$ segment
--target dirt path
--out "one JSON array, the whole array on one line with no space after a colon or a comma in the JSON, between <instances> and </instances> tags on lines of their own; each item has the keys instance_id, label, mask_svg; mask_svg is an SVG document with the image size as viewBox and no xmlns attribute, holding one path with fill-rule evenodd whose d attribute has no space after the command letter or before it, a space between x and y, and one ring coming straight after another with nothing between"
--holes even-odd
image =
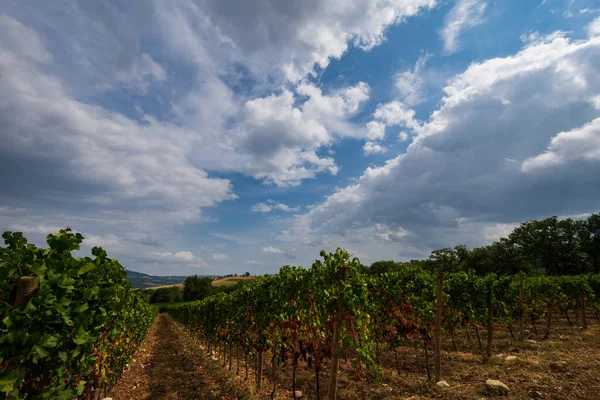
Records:
<instances>
[{"instance_id":1,"label":"dirt path","mask_svg":"<svg viewBox=\"0 0 600 400\"><path fill-rule=\"evenodd\" d=\"M150 329L146 338L134 356L130 369L124 373L118 383L108 395L114 400L169 399L236 399L236 395L226 391L202 365L193 344L186 338L180 332L166 316L159 315Z\"/></svg>"}]
</instances>

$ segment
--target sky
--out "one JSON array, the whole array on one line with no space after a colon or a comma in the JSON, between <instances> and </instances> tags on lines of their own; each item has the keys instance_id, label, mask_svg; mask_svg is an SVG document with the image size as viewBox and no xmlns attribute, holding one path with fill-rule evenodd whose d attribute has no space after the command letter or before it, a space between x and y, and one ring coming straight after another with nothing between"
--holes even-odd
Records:
<instances>
[{"instance_id":1,"label":"sky","mask_svg":"<svg viewBox=\"0 0 600 400\"><path fill-rule=\"evenodd\" d=\"M68 226L85 236L80 255L99 245L130 270L159 275L274 273L285 264L309 267L322 249L345 248L365 264L384 259L405 260L426 258L433 249L458 245L482 246L508 234L520 222L552 216L581 216L600 211L600 7L596 0L302 0L64 1L3 0L0 7L0 231L22 231L32 242L43 246L46 235Z\"/></svg>"}]
</instances>

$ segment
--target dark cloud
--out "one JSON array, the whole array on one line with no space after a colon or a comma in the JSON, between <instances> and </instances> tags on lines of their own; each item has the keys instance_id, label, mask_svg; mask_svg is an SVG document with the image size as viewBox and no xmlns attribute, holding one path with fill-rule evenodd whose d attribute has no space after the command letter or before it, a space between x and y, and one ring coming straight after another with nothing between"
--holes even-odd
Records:
<instances>
[{"instance_id":1,"label":"dark cloud","mask_svg":"<svg viewBox=\"0 0 600 400\"><path fill-rule=\"evenodd\" d=\"M130 239L132 242L152 247L160 247L165 246L165 244L154 238L150 236L146 236L138 239Z\"/></svg>"}]
</instances>

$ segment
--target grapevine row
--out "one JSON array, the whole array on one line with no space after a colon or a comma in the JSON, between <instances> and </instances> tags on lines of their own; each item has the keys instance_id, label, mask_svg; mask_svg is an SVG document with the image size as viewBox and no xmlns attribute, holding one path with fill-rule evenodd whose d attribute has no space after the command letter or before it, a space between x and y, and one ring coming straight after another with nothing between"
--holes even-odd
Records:
<instances>
[{"instance_id":1,"label":"grapevine row","mask_svg":"<svg viewBox=\"0 0 600 400\"><path fill-rule=\"evenodd\" d=\"M102 389L106 390L116 381L124 367L141 342L156 313L127 282L124 268L115 260L108 258L106 252L98 247L92 249L92 257L75 258L71 252L79 249L83 238L81 234L74 234L68 228L46 238L49 248L43 249L28 243L21 233L6 232L3 236L7 248L0 248L0 391L8 399L52 399L99 398Z\"/></svg>"},{"instance_id":2,"label":"grapevine row","mask_svg":"<svg viewBox=\"0 0 600 400\"><path fill-rule=\"evenodd\" d=\"M265 361L275 371L286 363L292 366L292 394L296 389L296 369L303 367L313 369L318 399L323 391L319 376L325 368L329 367L327 397L335 399L337 366L342 354L354 357L355 373L357 377L377 382L381 377L379 351L382 345L395 352L398 346L420 343L426 358L434 344L438 285L440 273L444 271L443 262L437 263L433 269L410 265L378 275L365 275L358 259L351 259L347 252L339 249L334 253L321 252L322 260L318 260L308 269L286 266L276 275L259 278L229 294L221 294L199 301L164 306L163 309L200 339L210 354L217 349L226 364L233 354L242 355L246 361L243 373L248 378L249 358L255 357L256 386L260 391ZM600 275L562 276L558 277L517 275L497 278L494 274L482 277L470 272L447 272L444 276L440 316L441 328L454 339L454 331L459 328L473 329L482 352L491 356L493 324L506 323L513 333L515 323L522 334L524 323L536 325L542 317L547 317L546 330L551 330L552 311L564 313L577 312L585 322L585 308L591 306L597 311L600 294ZM481 334L484 330L488 334L487 351L483 349ZM438 380L440 374L438 365L435 372Z\"/></svg>"}]
</instances>

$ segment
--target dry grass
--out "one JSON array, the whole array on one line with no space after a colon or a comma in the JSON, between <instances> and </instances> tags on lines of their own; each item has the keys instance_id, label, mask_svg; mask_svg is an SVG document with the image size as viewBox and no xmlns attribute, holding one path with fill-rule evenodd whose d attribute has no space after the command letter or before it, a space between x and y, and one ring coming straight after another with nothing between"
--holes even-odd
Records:
<instances>
[{"instance_id":1,"label":"dry grass","mask_svg":"<svg viewBox=\"0 0 600 400\"><path fill-rule=\"evenodd\" d=\"M245 277L243 276L233 276L235 277L230 277L214 280L211 285L218 287L219 286L231 286L235 285L240 282L251 280L255 278L254 276Z\"/></svg>"},{"instance_id":2,"label":"dry grass","mask_svg":"<svg viewBox=\"0 0 600 400\"><path fill-rule=\"evenodd\" d=\"M165 285L150 287L144 289L153 289L151 290L166 288L177 287L183 289L183 283L181 284L177 284Z\"/></svg>"}]
</instances>

